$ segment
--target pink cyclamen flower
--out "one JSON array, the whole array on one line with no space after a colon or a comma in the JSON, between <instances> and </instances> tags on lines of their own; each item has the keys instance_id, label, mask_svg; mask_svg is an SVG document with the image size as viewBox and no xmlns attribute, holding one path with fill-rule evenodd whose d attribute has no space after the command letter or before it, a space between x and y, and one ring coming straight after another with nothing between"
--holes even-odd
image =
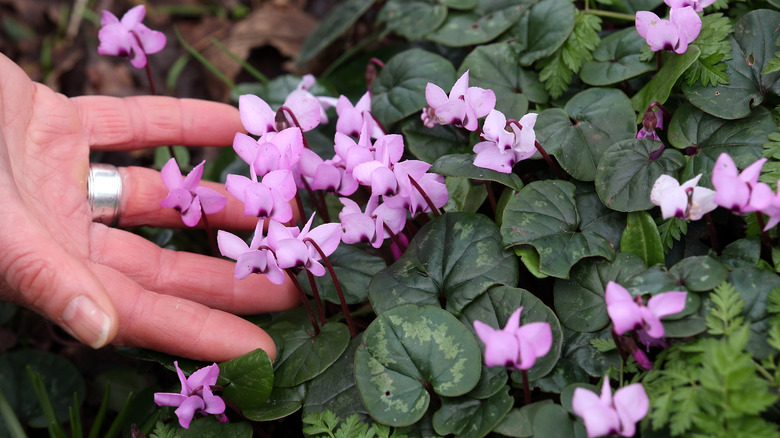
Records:
<instances>
[{"instance_id":1,"label":"pink cyclamen flower","mask_svg":"<svg viewBox=\"0 0 780 438\"><path fill-rule=\"evenodd\" d=\"M605 297L608 314L613 324L613 330L618 336L635 329L640 341L648 345L656 340L663 338L665 333L660 318L682 311L685 306L687 292L674 291L657 294L651 297L645 306L641 297L633 298L625 288L611 280L606 287Z\"/></svg>"},{"instance_id":2,"label":"pink cyclamen flower","mask_svg":"<svg viewBox=\"0 0 780 438\"><path fill-rule=\"evenodd\" d=\"M267 245L274 251L277 263L280 268L285 269L296 267L306 269L317 277L325 274L326 270L319 262L322 258L319 252L309 240L313 241L322 251L325 256L331 255L337 248L342 238L342 232L341 225L337 223L327 223L311 229L314 217L314 213L300 231L297 227L287 227L276 221L270 221L268 227Z\"/></svg>"},{"instance_id":3,"label":"pink cyclamen flower","mask_svg":"<svg viewBox=\"0 0 780 438\"><path fill-rule=\"evenodd\" d=\"M121 20L108 11L103 11L101 19L101 28L98 34L100 43L97 50L99 54L127 57L135 68L144 68L147 63L146 55L156 53L162 50L166 43L166 37L162 32L151 30L141 22L145 15L145 6L139 5L127 11Z\"/></svg>"},{"instance_id":4,"label":"pink cyclamen flower","mask_svg":"<svg viewBox=\"0 0 780 438\"><path fill-rule=\"evenodd\" d=\"M211 189L198 186L202 177L205 160L196 166L184 179L174 158L171 158L164 166L161 171L161 175L163 182L170 192L159 204L166 208L173 208L181 213L182 220L187 226L192 227L198 224L203 214L212 214L220 211L226 206L227 198Z\"/></svg>"},{"instance_id":5,"label":"pink cyclamen flower","mask_svg":"<svg viewBox=\"0 0 780 438\"><path fill-rule=\"evenodd\" d=\"M775 194L770 187L766 184L759 182L753 186L751 197L751 205L756 208L760 212L769 216L769 219L764 227L764 231L767 231L776 225L780 220L780 194ZM777 182L778 189L778 193L780 193L780 181Z\"/></svg>"},{"instance_id":6,"label":"pink cyclamen flower","mask_svg":"<svg viewBox=\"0 0 780 438\"><path fill-rule=\"evenodd\" d=\"M292 171L288 170L275 170L266 174L260 182L241 175L229 174L226 179L225 187L228 192L239 200L244 203L244 216L255 216L262 220L268 218L285 223L293 218L293 214L290 202L295 196L297 191Z\"/></svg>"},{"instance_id":7,"label":"pink cyclamen flower","mask_svg":"<svg viewBox=\"0 0 780 438\"><path fill-rule=\"evenodd\" d=\"M264 274L273 284L282 284L284 281L284 272L278 267L274 254L268 249L259 249L263 246L265 246L266 240L263 234L264 221L259 221L252 240L248 247L244 240L228 232L221 230L218 231L217 240L218 246L221 254L236 261L236 266L234 272L234 276L237 280L241 280L253 273Z\"/></svg>"},{"instance_id":8,"label":"pink cyclamen flower","mask_svg":"<svg viewBox=\"0 0 780 438\"><path fill-rule=\"evenodd\" d=\"M220 397L213 394L211 386L216 385L220 369L216 363L198 370L193 373L187 378L178 366L178 361L174 363L182 387L180 393L154 393L154 402L159 406L166 406L177 407L175 412L182 427L188 429L195 414L218 415L221 422L227 420L224 414L225 408L225 403Z\"/></svg>"},{"instance_id":9,"label":"pink cyclamen flower","mask_svg":"<svg viewBox=\"0 0 780 438\"><path fill-rule=\"evenodd\" d=\"M653 108L645 112L643 117L642 128L636 133L636 138L650 138L656 141L661 141L660 138L656 132L656 129L663 129L663 112L658 106L654 106Z\"/></svg>"},{"instance_id":10,"label":"pink cyclamen flower","mask_svg":"<svg viewBox=\"0 0 780 438\"><path fill-rule=\"evenodd\" d=\"M716 0L701 0L703 1L695 0L663 0L670 8L674 9L678 9L686 7L691 7L697 12L702 12L704 8L714 3Z\"/></svg>"},{"instance_id":11,"label":"pink cyclamen flower","mask_svg":"<svg viewBox=\"0 0 780 438\"><path fill-rule=\"evenodd\" d=\"M363 123L368 123L368 128L371 138L378 138L385 134L379 125L370 113L371 97L370 93L366 92L353 107L352 104L347 97L342 95L338 99L336 106L336 110L338 117L336 125L336 131L349 136L358 136L361 131Z\"/></svg>"},{"instance_id":12,"label":"pink cyclamen flower","mask_svg":"<svg viewBox=\"0 0 780 438\"><path fill-rule=\"evenodd\" d=\"M502 366L512 370L516 369L527 370L533 367L537 359L547 354L552 346L552 333L549 323L543 322L536 322L520 325L520 317L523 307L521 306L512 314L503 329L495 329L480 321L474 321L474 328L479 338L485 345L485 364L490 367L495 366Z\"/></svg>"},{"instance_id":13,"label":"pink cyclamen flower","mask_svg":"<svg viewBox=\"0 0 780 438\"><path fill-rule=\"evenodd\" d=\"M423 110L422 119L425 126L432 127L436 124L453 124L474 132L478 127L478 118L486 116L495 106L496 99L495 94L492 90L475 87L469 87L469 71L467 71L455 82L448 96L439 86L429 82L426 87L426 99L429 106Z\"/></svg>"},{"instance_id":14,"label":"pink cyclamen flower","mask_svg":"<svg viewBox=\"0 0 780 438\"><path fill-rule=\"evenodd\" d=\"M298 127L291 127L278 132L266 132L257 140L243 133L236 133L233 142L233 147L236 152L250 167L250 174L251 178L262 177L273 170L290 170L297 164L304 149L302 132Z\"/></svg>"},{"instance_id":15,"label":"pink cyclamen flower","mask_svg":"<svg viewBox=\"0 0 780 438\"><path fill-rule=\"evenodd\" d=\"M698 37L702 24L701 19L691 6L677 9L670 9L669 20L661 19L654 13L647 11L640 11L636 13L635 23L637 31L647 42L650 46L652 51L665 50L681 54L686 52L688 45Z\"/></svg>"},{"instance_id":16,"label":"pink cyclamen flower","mask_svg":"<svg viewBox=\"0 0 780 438\"><path fill-rule=\"evenodd\" d=\"M326 96L315 96L309 91L316 83L316 79L312 74L307 74L302 77L300 84L296 88L296 90L301 90L307 93L317 101L320 107L320 124L328 124L328 118L326 112L329 108L336 106L338 99L334 97Z\"/></svg>"},{"instance_id":17,"label":"pink cyclamen flower","mask_svg":"<svg viewBox=\"0 0 780 438\"><path fill-rule=\"evenodd\" d=\"M503 173L511 173L515 163L526 159L536 154L534 125L537 117L537 113L529 113L523 116L518 123L522 126L522 130L512 122L508 128L512 130L507 132L507 122L503 113L494 109L487 116L484 123L482 137L485 141L476 144L472 149L477 155L474 160L474 166L490 169Z\"/></svg>"},{"instance_id":18,"label":"pink cyclamen flower","mask_svg":"<svg viewBox=\"0 0 780 438\"><path fill-rule=\"evenodd\" d=\"M573 395L572 408L575 414L583 418L588 437L592 438L617 434L624 437L633 437L636 432L636 423L646 416L649 409L649 399L643 387L640 383L631 384L617 390L613 396L607 375L605 376L600 396L586 388L576 388Z\"/></svg>"},{"instance_id":19,"label":"pink cyclamen flower","mask_svg":"<svg viewBox=\"0 0 780 438\"><path fill-rule=\"evenodd\" d=\"M702 175L702 173L680 185L676 179L668 175L661 175L655 182L651 190L650 199L654 205L660 206L663 219L674 217L687 220L698 220L706 214L718 207L714 201L715 191L707 188L696 186Z\"/></svg>"},{"instance_id":20,"label":"pink cyclamen flower","mask_svg":"<svg viewBox=\"0 0 780 438\"><path fill-rule=\"evenodd\" d=\"M712 182L716 192L714 201L717 205L729 209L738 214L742 214L758 210L755 204L761 205L763 203L753 197L753 189L758 184L758 180L763 164L768 160L765 158L759 159L739 173L734 161L728 154L722 153L718 158L712 172ZM759 194L764 193L759 190Z\"/></svg>"}]
</instances>

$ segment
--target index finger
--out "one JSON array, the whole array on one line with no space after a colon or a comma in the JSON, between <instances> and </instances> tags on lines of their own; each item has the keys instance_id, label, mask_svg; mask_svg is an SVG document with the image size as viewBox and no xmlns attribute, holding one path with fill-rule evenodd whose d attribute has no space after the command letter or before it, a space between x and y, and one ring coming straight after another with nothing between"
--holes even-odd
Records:
<instances>
[{"instance_id":1,"label":"index finger","mask_svg":"<svg viewBox=\"0 0 780 438\"><path fill-rule=\"evenodd\" d=\"M71 99L79 113L83 130L87 136L90 147L97 150L132 150L155 146L172 145L199 146L220 146L231 145L236 132L245 132L237 108L223 103L194 99L182 99L160 96L140 96L121 98L102 96L79 96Z\"/></svg>"}]
</instances>

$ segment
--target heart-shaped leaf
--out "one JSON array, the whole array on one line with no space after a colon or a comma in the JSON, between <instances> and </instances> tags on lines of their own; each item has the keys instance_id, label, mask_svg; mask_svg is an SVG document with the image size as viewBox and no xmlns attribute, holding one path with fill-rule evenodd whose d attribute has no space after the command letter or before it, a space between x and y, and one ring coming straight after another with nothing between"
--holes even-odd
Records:
<instances>
[{"instance_id":1,"label":"heart-shaped leaf","mask_svg":"<svg viewBox=\"0 0 780 438\"><path fill-rule=\"evenodd\" d=\"M328 259L331 263L335 272L347 303L352 304L363 302L367 299L366 290L373 275L386 267L384 260L378 256L370 254L353 245L346 245L342 244L337 249ZM337 290L328 272L325 276L315 277L315 283L322 298L333 303L340 303ZM298 280L306 292L311 292L308 277L304 271L298 275Z\"/></svg>"},{"instance_id":2,"label":"heart-shaped leaf","mask_svg":"<svg viewBox=\"0 0 780 438\"><path fill-rule=\"evenodd\" d=\"M479 347L467 328L448 312L436 306L421 306L407 304L379 314L363 334L363 343L356 352L355 367L356 383L364 404L371 416L379 422L396 427L414 424L426 413L430 400L429 390L446 397L455 397L469 392L478 382L481 368L481 356Z\"/></svg>"},{"instance_id":3,"label":"heart-shaped leaf","mask_svg":"<svg viewBox=\"0 0 780 438\"><path fill-rule=\"evenodd\" d=\"M544 322L549 323L553 337L551 349L546 355L537 359L533 366L527 371L529 382L546 375L553 369L559 358L562 344L562 333L559 321L554 312L538 298L524 289L504 286L498 286L490 289L464 309L461 319L469 328L473 330L473 323L478 320L496 329L503 328L514 311L522 306L520 325L535 322Z\"/></svg>"},{"instance_id":4,"label":"heart-shaped leaf","mask_svg":"<svg viewBox=\"0 0 780 438\"><path fill-rule=\"evenodd\" d=\"M601 352L593 346L594 342L604 343L612 340L611 326L598 332L590 333L581 333L569 330L564 327L564 341L562 353L563 357L581 366L584 371L592 377L599 378L603 377L610 369L619 367L622 361L619 354L616 349L605 352Z\"/></svg>"},{"instance_id":5,"label":"heart-shaped leaf","mask_svg":"<svg viewBox=\"0 0 780 438\"><path fill-rule=\"evenodd\" d=\"M444 22L447 16L448 7L437 0L390 0L385 3L378 16L377 21L386 23L387 28L412 41L418 40L437 28Z\"/></svg>"},{"instance_id":6,"label":"heart-shaped leaf","mask_svg":"<svg viewBox=\"0 0 780 438\"><path fill-rule=\"evenodd\" d=\"M578 264L573 268L569 279L557 279L554 286L554 305L561 323L569 329L581 332L594 332L602 329L608 325L610 321L606 308L605 297L605 290L609 281L614 281L619 284L624 285L633 277L645 271L646 267L643 261L637 255L626 253L619 253L613 262L595 259L585 260Z\"/></svg>"},{"instance_id":7,"label":"heart-shaped leaf","mask_svg":"<svg viewBox=\"0 0 780 438\"><path fill-rule=\"evenodd\" d=\"M682 87L687 99L695 106L708 113L724 119L735 119L749 116L752 108L762 103L767 94L780 95L780 71L766 74L761 73L777 52L776 42L780 36L780 12L765 9L751 11L743 16L734 27L734 35L731 41L732 51L732 60L726 61L729 83L704 87L699 82Z\"/></svg>"},{"instance_id":8,"label":"heart-shaped leaf","mask_svg":"<svg viewBox=\"0 0 780 438\"><path fill-rule=\"evenodd\" d=\"M540 255L539 271L545 274L567 279L571 266L584 257L596 257L613 258L614 250L604 237L592 231L579 229L580 219L574 200L575 188L573 184L558 180L535 181L526 186L509 201L502 216L501 234L505 246L532 245Z\"/></svg>"},{"instance_id":9,"label":"heart-shaped leaf","mask_svg":"<svg viewBox=\"0 0 780 438\"><path fill-rule=\"evenodd\" d=\"M548 153L554 155L563 168L576 179L584 181L594 181L597 167L604 152L616 142L634 137L636 133L635 115L630 102L623 92L614 89L590 88L576 95L569 100L563 109L557 108L547 109L539 115L535 128L538 140Z\"/></svg>"},{"instance_id":10,"label":"heart-shaped leaf","mask_svg":"<svg viewBox=\"0 0 780 438\"><path fill-rule=\"evenodd\" d=\"M467 397L451 398L443 398L441 407L433 416L433 425L437 433L443 436L454 434L461 438L481 438L485 436L498 424L511 409L515 401L509 394L509 387L505 386L503 390L484 400Z\"/></svg>"},{"instance_id":11,"label":"heart-shaped leaf","mask_svg":"<svg viewBox=\"0 0 780 438\"><path fill-rule=\"evenodd\" d=\"M709 256L695 256L693 257L687 257L677 263L669 270L669 274L676 278L678 284L693 292L703 292L712 290L728 278L728 271L726 267L715 259Z\"/></svg>"},{"instance_id":12,"label":"heart-shaped leaf","mask_svg":"<svg viewBox=\"0 0 780 438\"><path fill-rule=\"evenodd\" d=\"M272 362L263 349L258 349L226 362L219 364L220 376L228 381L224 386L223 396L242 410L256 408L263 404L269 397L273 388L274 373Z\"/></svg>"},{"instance_id":13,"label":"heart-shaped leaf","mask_svg":"<svg viewBox=\"0 0 780 438\"><path fill-rule=\"evenodd\" d=\"M754 268L737 268L730 273L728 281L735 287L744 302L744 307L741 313L745 318L746 323L750 324L751 335L747 348L758 360L764 359L775 351L767 342L769 336L768 332L772 326L771 321L773 314L767 310L769 293L775 288L780 287L780 277L771 271Z\"/></svg>"},{"instance_id":14,"label":"heart-shaped leaf","mask_svg":"<svg viewBox=\"0 0 780 438\"><path fill-rule=\"evenodd\" d=\"M460 134L457 129L452 126L446 125L436 125L431 128L424 126L420 118L413 117L403 122L402 129L407 150L413 154L416 158L429 163L433 163L441 157L449 154L462 153L471 153L472 148L467 137Z\"/></svg>"},{"instance_id":15,"label":"heart-shaped leaf","mask_svg":"<svg viewBox=\"0 0 780 438\"><path fill-rule=\"evenodd\" d=\"M692 156L682 175L685 180L692 178L698 174L704 174L698 184L711 189L711 176L715 161L721 153L728 153L739 168L744 168L761 158L763 146L768 140L769 134L776 131L777 127L773 120L769 111L762 107L757 108L747 117L735 121L724 120L705 113L689 105L682 105L675 113L669 125L669 142L677 148L696 146L696 154Z\"/></svg>"},{"instance_id":16,"label":"heart-shaped leaf","mask_svg":"<svg viewBox=\"0 0 780 438\"><path fill-rule=\"evenodd\" d=\"M312 336L305 327L283 321L275 324L268 329L269 332L283 339L283 348L274 365L274 387L293 387L310 380L324 371L339 358L346 348L349 342L349 333L345 324L330 322L321 327L321 332L316 336Z\"/></svg>"},{"instance_id":17,"label":"heart-shaped leaf","mask_svg":"<svg viewBox=\"0 0 780 438\"><path fill-rule=\"evenodd\" d=\"M385 127L421 109L426 106L425 91L428 82L434 83L448 91L455 80L455 71L451 63L439 55L420 49L410 49L394 56L388 61L380 72L372 87L372 112Z\"/></svg>"},{"instance_id":18,"label":"heart-shaped leaf","mask_svg":"<svg viewBox=\"0 0 780 438\"><path fill-rule=\"evenodd\" d=\"M444 24L435 31L426 36L429 40L453 47L460 47L480 44L491 41L508 29L525 13L536 0L478 0L476 8L466 11L450 11Z\"/></svg>"},{"instance_id":19,"label":"heart-shaped leaf","mask_svg":"<svg viewBox=\"0 0 780 438\"><path fill-rule=\"evenodd\" d=\"M350 344L342 356L330 367L324 372L315 378L309 383L302 415L306 416L311 413L329 410L341 418L346 418L356 413L363 417L368 417L368 414L360 400L360 396L357 390L354 374L354 363L355 353L362 341L360 336L350 339Z\"/></svg>"},{"instance_id":20,"label":"heart-shaped leaf","mask_svg":"<svg viewBox=\"0 0 780 438\"><path fill-rule=\"evenodd\" d=\"M517 25L511 32L525 48L519 55L519 64L526 66L530 65L536 61L555 52L566 40L574 29L577 13L577 9L570 0L542 0L532 6L529 12L522 17Z\"/></svg>"},{"instance_id":21,"label":"heart-shaped leaf","mask_svg":"<svg viewBox=\"0 0 780 438\"><path fill-rule=\"evenodd\" d=\"M515 256L502 249L501 240L496 223L481 214L448 213L430 222L420 229L401 258L392 265L375 275L369 286L368 296L377 313L381 313L400 305L409 303L435 305L440 305L440 299L446 300L446 309L456 315L470 302L490 287L497 284L517 285L519 270Z\"/></svg>"},{"instance_id":22,"label":"heart-shaped leaf","mask_svg":"<svg viewBox=\"0 0 780 438\"><path fill-rule=\"evenodd\" d=\"M645 138L626 140L616 143L606 151L599 162L595 180L596 190L604 205L612 209L625 212L645 210L654 207L650 200L650 192L654 183L660 175L675 172L684 165L684 158L679 151L667 148L656 160L650 157L661 147L662 143Z\"/></svg>"},{"instance_id":23,"label":"heart-shaped leaf","mask_svg":"<svg viewBox=\"0 0 780 438\"><path fill-rule=\"evenodd\" d=\"M636 32L635 28L627 28L613 33L602 39L600 44L593 53L593 60L585 63L582 67L580 74L582 81L590 85L601 86L616 84L653 70L656 66L651 62L640 62L640 50L646 45L646 41Z\"/></svg>"},{"instance_id":24,"label":"heart-shaped leaf","mask_svg":"<svg viewBox=\"0 0 780 438\"><path fill-rule=\"evenodd\" d=\"M243 410L242 413L247 419L254 421L270 421L280 419L297 412L303 405L306 395L306 385L302 384L297 386L289 388L283 388L275 387L264 404L257 408Z\"/></svg>"}]
</instances>

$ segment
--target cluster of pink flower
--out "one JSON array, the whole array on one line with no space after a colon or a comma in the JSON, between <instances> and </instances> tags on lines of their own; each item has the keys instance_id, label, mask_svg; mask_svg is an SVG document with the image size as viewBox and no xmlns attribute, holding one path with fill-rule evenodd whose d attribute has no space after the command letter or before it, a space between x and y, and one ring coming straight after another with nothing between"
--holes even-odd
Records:
<instances>
[{"instance_id":1,"label":"cluster of pink flower","mask_svg":"<svg viewBox=\"0 0 780 438\"><path fill-rule=\"evenodd\" d=\"M495 93L491 90L477 87L469 87L469 72L467 71L455 82L448 96L438 85L428 83L426 89L426 98L428 105L424 110L421 117L425 126L432 127L437 124L445 125L450 124L473 132L479 128L478 119L486 116L481 135L484 140L472 148L477 155L474 160L474 165L504 173L511 173L515 163L531 157L536 152L534 127L537 117L537 113L529 113L523 116L520 121L512 120L508 123L505 115L499 111L494 109L496 101Z\"/></svg>"},{"instance_id":2,"label":"cluster of pink flower","mask_svg":"<svg viewBox=\"0 0 780 438\"><path fill-rule=\"evenodd\" d=\"M662 19L650 11L640 11L636 13L635 23L637 31L641 37L645 39L653 51L665 50L680 54L685 53L689 44L697 38L701 30L702 22L697 12L702 12L704 7L711 5L716 0L663 0L670 7L669 20Z\"/></svg>"},{"instance_id":3,"label":"cluster of pink flower","mask_svg":"<svg viewBox=\"0 0 780 438\"><path fill-rule=\"evenodd\" d=\"M758 181L762 167L767 160L763 157L739 172L732 158L724 152L718 157L712 172L712 183L715 190L697 186L701 174L681 184L671 176L663 175L656 180L651 191L651 202L660 207L664 219L672 217L696 221L719 206L726 208L737 214L743 214L754 212L767 215L769 219L763 230L768 230L780 222L780 194L776 194L769 185Z\"/></svg>"}]
</instances>

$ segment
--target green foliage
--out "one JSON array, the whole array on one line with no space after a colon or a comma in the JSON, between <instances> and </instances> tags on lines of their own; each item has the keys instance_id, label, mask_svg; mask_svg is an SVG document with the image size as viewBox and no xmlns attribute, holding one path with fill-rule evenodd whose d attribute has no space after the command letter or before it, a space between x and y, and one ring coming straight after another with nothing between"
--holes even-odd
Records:
<instances>
[{"instance_id":1,"label":"green foliage","mask_svg":"<svg viewBox=\"0 0 780 438\"><path fill-rule=\"evenodd\" d=\"M615 343L613 339L609 338L591 338L590 341L591 346L598 351L602 353L614 350L617 348Z\"/></svg>"},{"instance_id":2,"label":"green foliage","mask_svg":"<svg viewBox=\"0 0 780 438\"><path fill-rule=\"evenodd\" d=\"M166 424L159 420L155 425L154 429L151 434L149 438L178 438L179 434L179 428L173 424Z\"/></svg>"},{"instance_id":3,"label":"green foliage","mask_svg":"<svg viewBox=\"0 0 780 438\"><path fill-rule=\"evenodd\" d=\"M770 160L763 166L760 180L769 184L773 184L780 179L780 131L769 134L768 141L763 146L762 156Z\"/></svg>"},{"instance_id":4,"label":"green foliage","mask_svg":"<svg viewBox=\"0 0 780 438\"><path fill-rule=\"evenodd\" d=\"M762 74L767 74L772 73L778 71L780 71L780 52L775 52L775 58L770 59L768 65L762 70Z\"/></svg>"},{"instance_id":5,"label":"green foliage","mask_svg":"<svg viewBox=\"0 0 780 438\"><path fill-rule=\"evenodd\" d=\"M705 319L708 329L708 333L715 335L728 335L742 325L744 318L740 315L744 307L744 302L741 298L735 287L728 283L724 282L714 289L710 296L712 300L713 306L710 310Z\"/></svg>"},{"instance_id":6,"label":"green foliage","mask_svg":"<svg viewBox=\"0 0 780 438\"><path fill-rule=\"evenodd\" d=\"M700 34L692 44L700 48L701 54L686 72L685 79L689 85L698 81L704 86L723 84L729 84L729 79L724 61L731 59L731 49L729 38L733 30L733 26L731 20L719 13L705 15L702 19L702 28Z\"/></svg>"},{"instance_id":7,"label":"green foliage","mask_svg":"<svg viewBox=\"0 0 780 438\"><path fill-rule=\"evenodd\" d=\"M321 438L325 437L334 438L405 438L408 436L398 432L390 427L376 423L370 425L361 421L360 417L356 414L351 415L342 421L336 414L329 410L314 412L303 416L303 432L311 437Z\"/></svg>"},{"instance_id":8,"label":"green foliage","mask_svg":"<svg viewBox=\"0 0 780 438\"><path fill-rule=\"evenodd\" d=\"M576 20L574 29L564 44L551 55L543 59L538 63L541 68L540 79L544 84L545 88L553 98L557 98L567 90L574 73L578 72L584 63L593 59L592 53L601 41L597 33L601 30L601 19L595 15L579 12Z\"/></svg>"},{"instance_id":9,"label":"green foliage","mask_svg":"<svg viewBox=\"0 0 780 438\"><path fill-rule=\"evenodd\" d=\"M675 241L679 241L683 235L687 234L688 223L687 221L674 217L665 220L659 217L656 220L662 243L665 251L670 250L674 244Z\"/></svg>"}]
</instances>

